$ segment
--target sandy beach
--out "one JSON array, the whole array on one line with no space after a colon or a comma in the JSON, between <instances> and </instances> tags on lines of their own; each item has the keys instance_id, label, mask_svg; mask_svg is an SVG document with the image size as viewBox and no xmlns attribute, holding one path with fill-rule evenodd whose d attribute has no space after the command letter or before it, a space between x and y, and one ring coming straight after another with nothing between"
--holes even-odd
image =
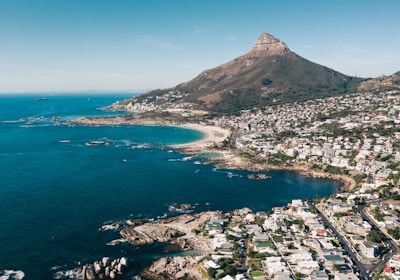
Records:
<instances>
[{"instance_id":1,"label":"sandy beach","mask_svg":"<svg viewBox=\"0 0 400 280\"><path fill-rule=\"evenodd\" d=\"M229 138L231 131L227 129L224 129L220 127L195 124L187 123L185 124L176 125L179 127L186 128L199 131L203 133L204 137L198 141L182 144L175 145L171 145L172 148L184 149L194 151L199 151L205 148L221 143Z\"/></svg>"},{"instance_id":2,"label":"sandy beach","mask_svg":"<svg viewBox=\"0 0 400 280\"><path fill-rule=\"evenodd\" d=\"M215 144L220 144L225 140L229 140L231 130L215 126L204 125L192 123L172 123L167 121L163 121L150 119L129 119L125 117L118 116L116 117L95 118L83 117L78 118L72 122L73 124L88 125L92 126L109 125L147 125L151 126L155 125L166 126L171 126L185 128L199 131L204 134L204 137L200 140L188 143L173 145L171 145L172 148L183 149L195 152L212 146Z\"/></svg>"}]
</instances>

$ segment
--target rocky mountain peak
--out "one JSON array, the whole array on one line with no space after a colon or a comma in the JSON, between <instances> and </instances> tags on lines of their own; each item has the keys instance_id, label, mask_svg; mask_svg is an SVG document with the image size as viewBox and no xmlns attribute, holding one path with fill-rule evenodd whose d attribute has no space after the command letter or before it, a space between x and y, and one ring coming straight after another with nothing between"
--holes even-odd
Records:
<instances>
[{"instance_id":1,"label":"rocky mountain peak","mask_svg":"<svg viewBox=\"0 0 400 280\"><path fill-rule=\"evenodd\" d=\"M243 110L288 102L296 102L354 92L363 79L345 75L327 67L312 62L303 58L290 50L285 43L267 33L263 33L259 37L250 51L223 64L204 71L191 80L178 85L173 88L156 90L140 96L135 102L148 99L152 100L156 96L165 95L165 100L169 100L171 92L176 92L181 98L173 101L179 103L191 103L198 108L220 113L235 114Z\"/></svg>"},{"instance_id":2,"label":"rocky mountain peak","mask_svg":"<svg viewBox=\"0 0 400 280\"><path fill-rule=\"evenodd\" d=\"M290 51L285 43L279 40L271 35L267 33L263 33L256 41L250 53L251 54L259 56L264 56L282 54L286 54L290 52Z\"/></svg>"}]
</instances>

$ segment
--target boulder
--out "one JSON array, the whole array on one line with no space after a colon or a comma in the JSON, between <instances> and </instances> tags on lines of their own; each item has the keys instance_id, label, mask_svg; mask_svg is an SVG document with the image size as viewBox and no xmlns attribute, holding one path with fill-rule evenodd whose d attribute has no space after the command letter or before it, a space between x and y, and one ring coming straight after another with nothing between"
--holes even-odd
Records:
<instances>
[{"instance_id":1,"label":"boulder","mask_svg":"<svg viewBox=\"0 0 400 280\"><path fill-rule=\"evenodd\" d=\"M81 274L82 275L82 279L85 280L86 280L86 274L87 266L85 266L87 265L83 266Z\"/></svg>"},{"instance_id":2,"label":"boulder","mask_svg":"<svg viewBox=\"0 0 400 280\"><path fill-rule=\"evenodd\" d=\"M128 259L126 257L122 257L120 260L120 263L126 267L128 266Z\"/></svg>"},{"instance_id":3,"label":"boulder","mask_svg":"<svg viewBox=\"0 0 400 280\"><path fill-rule=\"evenodd\" d=\"M110 276L110 268L108 265L105 269L105 276L108 277Z\"/></svg>"},{"instance_id":4,"label":"boulder","mask_svg":"<svg viewBox=\"0 0 400 280\"><path fill-rule=\"evenodd\" d=\"M92 265L88 265L86 271L86 279L89 280L95 280L96 278L94 270L94 267Z\"/></svg>"},{"instance_id":5,"label":"boulder","mask_svg":"<svg viewBox=\"0 0 400 280\"><path fill-rule=\"evenodd\" d=\"M108 257L103 257L102 259L102 263L104 267L106 267L110 265L110 258Z\"/></svg>"}]
</instances>

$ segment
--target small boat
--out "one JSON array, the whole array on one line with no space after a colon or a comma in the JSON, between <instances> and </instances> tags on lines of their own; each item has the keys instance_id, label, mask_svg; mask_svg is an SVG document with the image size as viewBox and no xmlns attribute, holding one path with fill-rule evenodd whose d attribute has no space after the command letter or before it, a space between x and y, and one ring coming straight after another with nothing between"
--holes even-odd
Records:
<instances>
[{"instance_id":1,"label":"small boat","mask_svg":"<svg viewBox=\"0 0 400 280\"><path fill-rule=\"evenodd\" d=\"M48 100L48 99L44 97L39 97L41 98L35 98L36 101L44 101Z\"/></svg>"}]
</instances>

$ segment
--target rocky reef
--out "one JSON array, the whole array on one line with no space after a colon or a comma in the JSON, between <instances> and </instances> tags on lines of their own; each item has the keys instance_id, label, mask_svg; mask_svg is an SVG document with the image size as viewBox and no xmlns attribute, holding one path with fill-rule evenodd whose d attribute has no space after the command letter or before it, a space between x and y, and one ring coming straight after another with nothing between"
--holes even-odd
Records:
<instances>
[{"instance_id":1,"label":"rocky reef","mask_svg":"<svg viewBox=\"0 0 400 280\"><path fill-rule=\"evenodd\" d=\"M195 205L189 204L182 204L176 203L174 204L169 206L169 211L179 213L189 213L193 211L196 207Z\"/></svg>"},{"instance_id":2,"label":"rocky reef","mask_svg":"<svg viewBox=\"0 0 400 280\"><path fill-rule=\"evenodd\" d=\"M117 260L112 260L108 257L103 257L101 261L96 261L92 264L87 264L82 267L81 271L81 275L83 280L107 279L115 279L124 272L127 268L128 264L128 260L124 257L116 259Z\"/></svg>"},{"instance_id":3,"label":"rocky reef","mask_svg":"<svg viewBox=\"0 0 400 280\"><path fill-rule=\"evenodd\" d=\"M250 179L263 180L271 178L272 177L265 174L260 173L258 174L250 174L246 176Z\"/></svg>"}]
</instances>

